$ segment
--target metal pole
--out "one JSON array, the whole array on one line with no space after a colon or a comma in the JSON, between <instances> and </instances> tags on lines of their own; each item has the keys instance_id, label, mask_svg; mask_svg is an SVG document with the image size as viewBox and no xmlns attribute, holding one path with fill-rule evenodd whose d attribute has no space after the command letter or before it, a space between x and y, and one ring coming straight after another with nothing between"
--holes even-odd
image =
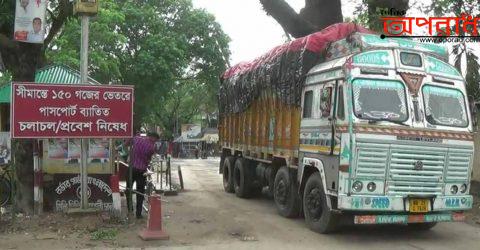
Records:
<instances>
[{"instance_id":1,"label":"metal pole","mask_svg":"<svg viewBox=\"0 0 480 250\"><path fill-rule=\"evenodd\" d=\"M43 176L42 167L40 163L39 165L39 149L38 142L37 140L33 140L34 150L33 154L34 166L34 210L35 214L40 215L43 213Z\"/></svg>"},{"instance_id":2,"label":"metal pole","mask_svg":"<svg viewBox=\"0 0 480 250\"><path fill-rule=\"evenodd\" d=\"M81 84L88 84L88 44L89 36L88 38L89 30L89 16L83 15L81 17L81 37L80 60L80 76ZM87 190L88 186L87 179L88 181L87 170L87 155L88 139L81 139L81 170L80 174L81 178L81 209L88 209L88 203Z\"/></svg>"},{"instance_id":3,"label":"metal pole","mask_svg":"<svg viewBox=\"0 0 480 250\"><path fill-rule=\"evenodd\" d=\"M170 191L172 190L172 186L171 175L171 162L169 157L168 162L168 169L169 183L169 187Z\"/></svg>"}]
</instances>

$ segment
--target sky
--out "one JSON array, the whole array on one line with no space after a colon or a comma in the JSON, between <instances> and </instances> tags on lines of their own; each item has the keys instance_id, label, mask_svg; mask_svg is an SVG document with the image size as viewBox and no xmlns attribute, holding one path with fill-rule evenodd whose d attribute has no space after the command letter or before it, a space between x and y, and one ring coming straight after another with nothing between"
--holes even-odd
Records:
<instances>
[{"instance_id":1,"label":"sky","mask_svg":"<svg viewBox=\"0 0 480 250\"><path fill-rule=\"evenodd\" d=\"M221 25L225 33L231 38L230 49L232 54L231 59L232 65L244 61L250 61L267 52L272 48L285 42L285 33L279 24L271 17L264 12L259 0L192 0L194 7L205 9L216 17L217 22ZM352 16L355 4L358 0L344 0L342 3L344 17ZM305 0L285 0L298 12L305 4Z\"/></svg>"},{"instance_id":2,"label":"sky","mask_svg":"<svg viewBox=\"0 0 480 250\"><path fill-rule=\"evenodd\" d=\"M260 56L276 46L282 44L286 41L285 34L280 25L271 17L267 16L261 5L259 0L192 0L194 7L204 9L215 16L217 21L222 27L224 31L231 39L230 46L231 54L230 63L233 65L243 61L250 61ZM355 8L361 4L362 0L341 0L342 4L342 10L344 19L348 17L353 18ZM407 16L418 17L425 16L418 7L422 5L430 5L432 0L416 0L411 2L413 6L407 11ZM305 0L286 0L298 13L305 4ZM474 48L475 53L480 57L480 49ZM426 35L421 34L414 30L414 35ZM450 51L452 44L446 44ZM450 61L453 60L451 56Z\"/></svg>"}]
</instances>

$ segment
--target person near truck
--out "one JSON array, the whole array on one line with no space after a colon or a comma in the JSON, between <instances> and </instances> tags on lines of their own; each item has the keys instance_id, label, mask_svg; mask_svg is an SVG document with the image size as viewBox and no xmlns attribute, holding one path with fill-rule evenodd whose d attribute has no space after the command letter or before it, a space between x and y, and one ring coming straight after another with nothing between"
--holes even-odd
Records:
<instances>
[{"instance_id":1,"label":"person near truck","mask_svg":"<svg viewBox=\"0 0 480 250\"><path fill-rule=\"evenodd\" d=\"M137 135L130 140L127 145L131 146L130 163L130 167L132 167L132 180L127 190L131 190L134 182L136 183L136 215L137 219L141 219L142 217L143 202L144 198L143 194L145 193L146 176L144 175L148 168L152 156L155 152L155 143L159 138L159 134L152 132L145 136Z\"/></svg>"}]
</instances>

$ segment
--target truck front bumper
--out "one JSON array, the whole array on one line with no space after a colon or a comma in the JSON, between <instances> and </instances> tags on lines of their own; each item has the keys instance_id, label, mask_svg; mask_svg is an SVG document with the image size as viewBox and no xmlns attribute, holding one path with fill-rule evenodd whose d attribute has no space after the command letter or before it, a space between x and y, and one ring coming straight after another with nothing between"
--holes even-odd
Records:
<instances>
[{"instance_id":1,"label":"truck front bumper","mask_svg":"<svg viewBox=\"0 0 480 250\"><path fill-rule=\"evenodd\" d=\"M389 196L355 195L348 196L345 194L340 194L338 197L338 209L342 210L357 211L367 211L390 212L409 212L410 202L411 199L417 197ZM454 196L420 197L422 198L430 200L430 208L428 209L428 213L433 212L438 212L457 211L468 210L472 208L473 198L471 195L458 195Z\"/></svg>"},{"instance_id":2,"label":"truck front bumper","mask_svg":"<svg viewBox=\"0 0 480 250\"><path fill-rule=\"evenodd\" d=\"M462 211L472 209L473 199L472 195L443 196L429 197L414 197L392 196L353 195L348 196L342 194L338 196L338 210L351 211L354 215L356 211L358 214L354 216L354 224L398 224L417 223L440 222L463 221L465 217ZM427 212L421 213L410 213L410 200L419 198L424 199L428 199L430 206Z\"/></svg>"},{"instance_id":3,"label":"truck front bumper","mask_svg":"<svg viewBox=\"0 0 480 250\"><path fill-rule=\"evenodd\" d=\"M440 212L442 213L422 214L400 214L370 215L358 215L354 216L354 224L398 224L421 223L444 222L456 222L465 220L465 215L462 213Z\"/></svg>"}]
</instances>

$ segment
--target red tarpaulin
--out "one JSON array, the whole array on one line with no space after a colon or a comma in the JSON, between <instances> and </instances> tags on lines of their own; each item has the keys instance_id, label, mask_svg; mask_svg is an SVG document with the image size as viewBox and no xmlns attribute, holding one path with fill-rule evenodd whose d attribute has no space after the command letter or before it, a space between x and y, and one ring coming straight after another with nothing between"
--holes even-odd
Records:
<instances>
[{"instance_id":1,"label":"red tarpaulin","mask_svg":"<svg viewBox=\"0 0 480 250\"><path fill-rule=\"evenodd\" d=\"M330 26L320 31L304 37L297 39L274 48L262 56L250 62L242 62L230 68L224 73L223 78L228 78L236 74L241 74L254 69L260 65L268 62L286 52L295 52L303 50L307 50L316 53L322 52L327 47L329 43L343 39L354 32L367 33L373 33L372 31L353 23L339 23Z\"/></svg>"},{"instance_id":2,"label":"red tarpaulin","mask_svg":"<svg viewBox=\"0 0 480 250\"><path fill-rule=\"evenodd\" d=\"M276 98L289 105L300 105L301 92L305 79L306 73L315 65L322 62L324 58L325 52L330 43L346 38L353 33L357 32L366 33L374 33L369 30L353 23L338 23L330 26L320 31L302 38L298 39L274 48L262 56L250 62L246 62L240 63L227 70L221 78L221 84L219 94L219 106L220 114L242 112L249 106L251 102L259 96L261 92L267 91L274 94Z\"/></svg>"}]
</instances>

